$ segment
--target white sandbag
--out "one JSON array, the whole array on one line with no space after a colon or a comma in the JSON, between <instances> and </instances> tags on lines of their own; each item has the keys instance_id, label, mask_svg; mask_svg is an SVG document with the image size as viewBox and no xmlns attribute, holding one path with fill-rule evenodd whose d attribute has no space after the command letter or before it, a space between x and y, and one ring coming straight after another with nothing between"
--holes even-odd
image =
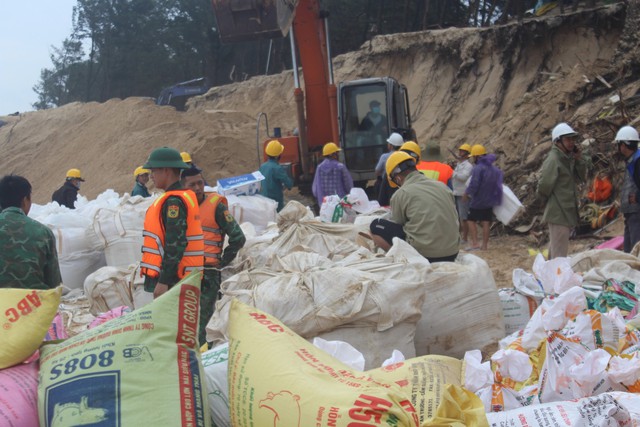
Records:
<instances>
[{"instance_id":1,"label":"white sandbag","mask_svg":"<svg viewBox=\"0 0 640 427\"><path fill-rule=\"evenodd\" d=\"M358 233L368 230L368 225L363 225L323 223L315 219L306 207L297 202L290 202L278 215L278 226L281 231L279 235L275 236L271 233L266 234L261 239L248 242L240 251L232 266L236 271L259 267L271 267L277 257L282 257L292 252L313 252L335 261L346 258L363 247L373 251L373 244L371 240L365 239Z\"/></svg>"},{"instance_id":2,"label":"white sandbag","mask_svg":"<svg viewBox=\"0 0 640 427\"><path fill-rule=\"evenodd\" d=\"M317 337L328 341L342 341L348 343L365 356L365 369L372 369L380 367L388 357L392 354L393 350L398 350L407 358L414 358L416 355L414 340L416 327L414 323L400 323L389 329L379 332L375 326L364 327L359 325L348 325L342 326L327 332L320 333Z\"/></svg>"},{"instance_id":3,"label":"white sandbag","mask_svg":"<svg viewBox=\"0 0 640 427\"><path fill-rule=\"evenodd\" d=\"M502 308L506 334L511 334L524 328L535 311L538 306L538 302L532 297L524 295L513 288L504 288L497 290Z\"/></svg>"},{"instance_id":4,"label":"white sandbag","mask_svg":"<svg viewBox=\"0 0 640 427\"><path fill-rule=\"evenodd\" d=\"M536 427L559 426L600 427L626 426L635 427L639 425L638 420L615 397L614 393L608 393L573 401L566 401L538 404L502 412L486 413L490 427Z\"/></svg>"},{"instance_id":5,"label":"white sandbag","mask_svg":"<svg viewBox=\"0 0 640 427\"><path fill-rule=\"evenodd\" d=\"M583 285L601 286L607 279L614 279L620 281L630 281L636 284L640 284L640 259L633 255L620 251L609 249L594 249L577 254L569 259L574 271L582 273L583 281Z\"/></svg>"},{"instance_id":6,"label":"white sandbag","mask_svg":"<svg viewBox=\"0 0 640 427\"><path fill-rule=\"evenodd\" d=\"M216 427L231 427L229 409L229 402L228 369L229 347L228 343L224 343L206 352L201 355L204 369L208 400L211 417Z\"/></svg>"},{"instance_id":7,"label":"white sandbag","mask_svg":"<svg viewBox=\"0 0 640 427\"><path fill-rule=\"evenodd\" d=\"M84 290L90 304L90 312L95 316L121 306L126 306L134 309L134 302L132 285L135 273L137 268L137 264L133 264L126 268L112 267L108 266L101 268L87 277L84 283Z\"/></svg>"},{"instance_id":8,"label":"white sandbag","mask_svg":"<svg viewBox=\"0 0 640 427\"><path fill-rule=\"evenodd\" d=\"M485 261L471 254L462 254L454 263L448 262L432 264L432 269L428 274L424 289L426 296L422 310L422 317L418 323L416 333L416 352L418 356L430 354L446 355L456 358L462 358L467 350L493 348L505 335L505 328L501 305L493 276L489 267Z\"/></svg>"},{"instance_id":9,"label":"white sandbag","mask_svg":"<svg viewBox=\"0 0 640 427\"><path fill-rule=\"evenodd\" d=\"M143 241L142 233L145 214L149 206L155 201L156 197L131 197L126 193L116 207L102 207L96 210L92 222L92 231L104 249L107 265L117 267L126 267L141 260L141 249Z\"/></svg>"},{"instance_id":10,"label":"white sandbag","mask_svg":"<svg viewBox=\"0 0 640 427\"><path fill-rule=\"evenodd\" d=\"M510 188L503 184L503 195L501 204L493 208L493 212L496 217L496 219L505 225L507 225L524 210L524 206Z\"/></svg>"},{"instance_id":11,"label":"white sandbag","mask_svg":"<svg viewBox=\"0 0 640 427\"><path fill-rule=\"evenodd\" d=\"M416 353L413 344L414 327L419 317L424 297L423 286L429 265L428 261L422 257L422 262L415 262L403 254L390 254L386 257L368 260L354 259L352 263L330 264L328 259L313 254L294 252L285 257L277 258L278 272L265 269L257 269L242 272L221 284L223 298L216 303L216 311L207 327L207 340L216 343L227 341L227 326L229 309L233 298L274 315L298 334L308 339L318 336L328 340L346 341L365 355L366 368L379 367L395 348L410 357Z\"/></svg>"},{"instance_id":12,"label":"white sandbag","mask_svg":"<svg viewBox=\"0 0 640 427\"><path fill-rule=\"evenodd\" d=\"M64 258L59 258L59 264L62 280L65 287L72 289L83 289L84 282L88 276L101 268L106 266L106 261L104 252L100 251L92 251L88 252L80 252L72 256L68 256Z\"/></svg>"},{"instance_id":13,"label":"white sandbag","mask_svg":"<svg viewBox=\"0 0 640 427\"><path fill-rule=\"evenodd\" d=\"M227 196L228 207L230 212L239 224L247 222L252 223L257 233L267 228L268 224L276 221L277 209L277 202L271 199L258 194L250 196L245 195L241 196L231 195Z\"/></svg>"}]
</instances>

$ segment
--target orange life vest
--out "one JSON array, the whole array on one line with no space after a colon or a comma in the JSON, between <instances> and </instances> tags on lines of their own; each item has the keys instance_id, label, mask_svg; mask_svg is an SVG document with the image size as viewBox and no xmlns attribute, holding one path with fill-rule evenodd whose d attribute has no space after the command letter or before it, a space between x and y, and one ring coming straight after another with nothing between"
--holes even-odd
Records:
<instances>
[{"instance_id":1,"label":"orange life vest","mask_svg":"<svg viewBox=\"0 0 640 427\"><path fill-rule=\"evenodd\" d=\"M161 269L162 261L164 255L165 231L162 219L162 208L168 196L177 196L182 200L187 209L187 228L186 232L187 244L182 258L179 263L177 275L180 279L193 270L202 270L204 261L204 244L203 233L200 218L200 211L195 194L190 190L172 190L165 193L154 202L147 210L144 223L141 271L141 276L146 276L154 278L158 277Z\"/></svg>"},{"instance_id":2,"label":"orange life vest","mask_svg":"<svg viewBox=\"0 0 640 427\"><path fill-rule=\"evenodd\" d=\"M420 161L415 167L420 171L427 177L434 180L437 180L447 185L453 174L453 169L449 165L439 162L432 162Z\"/></svg>"},{"instance_id":3,"label":"orange life vest","mask_svg":"<svg viewBox=\"0 0 640 427\"><path fill-rule=\"evenodd\" d=\"M225 197L216 193L209 193L200 206L200 210L203 234L204 234L204 263L208 266L217 266L220 262L223 250L224 238L224 234L216 220L216 209L221 202L227 205L227 201Z\"/></svg>"}]
</instances>

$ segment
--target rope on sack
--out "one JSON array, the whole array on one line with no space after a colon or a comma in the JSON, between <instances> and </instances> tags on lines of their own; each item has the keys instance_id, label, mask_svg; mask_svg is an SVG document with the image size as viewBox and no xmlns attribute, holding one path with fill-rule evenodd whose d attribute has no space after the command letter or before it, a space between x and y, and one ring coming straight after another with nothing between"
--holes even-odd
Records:
<instances>
[{"instance_id":1,"label":"rope on sack","mask_svg":"<svg viewBox=\"0 0 640 427\"><path fill-rule=\"evenodd\" d=\"M100 224L100 221L96 221L96 217L98 216L102 209L98 209L94 215L93 220L93 227L94 231L98 237L102 239L103 243L103 246L106 247L107 245L107 240L105 234L103 233L102 228ZM96 231L96 227L97 225L97 229Z\"/></svg>"}]
</instances>

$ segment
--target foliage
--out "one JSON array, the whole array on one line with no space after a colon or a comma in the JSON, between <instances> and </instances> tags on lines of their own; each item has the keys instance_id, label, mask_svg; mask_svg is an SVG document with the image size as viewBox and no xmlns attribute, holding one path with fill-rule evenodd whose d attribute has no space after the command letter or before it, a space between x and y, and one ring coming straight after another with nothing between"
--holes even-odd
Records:
<instances>
[{"instance_id":1,"label":"foliage","mask_svg":"<svg viewBox=\"0 0 640 427\"><path fill-rule=\"evenodd\" d=\"M264 40L225 45L219 41L211 0L77 0L73 15L73 32L51 56L52 67L41 71L40 81L33 87L39 98L34 107L39 109L59 106L76 101L105 101L113 97L144 96L155 97L163 87L198 77L206 77L211 85L219 85L266 73L277 73L291 67L288 39ZM374 35L456 26L479 26L505 20L510 16L522 16L524 9L533 7L533 0L322 0L321 7L330 13L330 29L333 55L355 50Z\"/></svg>"}]
</instances>

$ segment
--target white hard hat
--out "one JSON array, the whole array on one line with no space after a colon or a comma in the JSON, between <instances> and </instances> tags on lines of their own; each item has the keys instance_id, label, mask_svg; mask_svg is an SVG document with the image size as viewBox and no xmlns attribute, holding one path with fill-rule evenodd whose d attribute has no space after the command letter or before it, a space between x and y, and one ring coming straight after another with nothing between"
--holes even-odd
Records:
<instances>
[{"instance_id":1,"label":"white hard hat","mask_svg":"<svg viewBox=\"0 0 640 427\"><path fill-rule=\"evenodd\" d=\"M396 147L401 147L404 142L404 140L402 136L398 133L392 133L387 140L388 143Z\"/></svg>"},{"instance_id":2,"label":"white hard hat","mask_svg":"<svg viewBox=\"0 0 640 427\"><path fill-rule=\"evenodd\" d=\"M578 133L573 130L567 123L560 123L554 127L552 131L552 142L556 142L557 141L563 136L568 136L577 135Z\"/></svg>"},{"instance_id":3,"label":"white hard hat","mask_svg":"<svg viewBox=\"0 0 640 427\"><path fill-rule=\"evenodd\" d=\"M617 142L633 141L637 142L640 141L640 137L636 129L631 126L622 126L617 133L614 142L619 143Z\"/></svg>"}]
</instances>

